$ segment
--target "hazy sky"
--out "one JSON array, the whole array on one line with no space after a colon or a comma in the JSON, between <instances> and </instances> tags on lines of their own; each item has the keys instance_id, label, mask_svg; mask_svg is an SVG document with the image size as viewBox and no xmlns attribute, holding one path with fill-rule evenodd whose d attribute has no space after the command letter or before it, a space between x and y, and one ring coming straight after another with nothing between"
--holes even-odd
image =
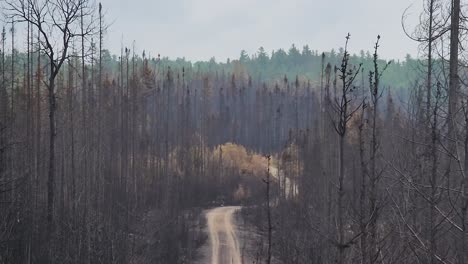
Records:
<instances>
[{"instance_id":1,"label":"hazy sky","mask_svg":"<svg viewBox=\"0 0 468 264\"><path fill-rule=\"evenodd\" d=\"M154 55L158 53L172 58L183 57L192 60L207 60L214 56L219 62L231 58L238 58L242 48L250 54L257 51L261 45L269 52L274 49L282 48L287 50L293 42L301 50L303 45L308 44L312 50L326 51L343 46L346 33L351 32L350 50L357 53L361 50L371 50L377 34L382 35L381 56L387 58L404 58L405 54L417 55L417 44L411 41L404 35L401 25L401 17L405 9L411 5L412 18L408 22L413 25L416 23L422 0L267 0L102 0L106 16L106 21L111 24L105 43L115 54L120 50L122 35L126 46L130 46L136 40L136 49L140 52L144 49Z\"/></svg>"}]
</instances>

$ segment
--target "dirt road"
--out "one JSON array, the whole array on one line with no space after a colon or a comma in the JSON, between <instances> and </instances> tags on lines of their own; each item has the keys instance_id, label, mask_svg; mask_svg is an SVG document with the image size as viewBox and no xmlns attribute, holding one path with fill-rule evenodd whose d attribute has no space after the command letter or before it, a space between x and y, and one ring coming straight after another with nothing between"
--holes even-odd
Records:
<instances>
[{"instance_id":1,"label":"dirt road","mask_svg":"<svg viewBox=\"0 0 468 264\"><path fill-rule=\"evenodd\" d=\"M231 207L223 207L215 208L207 212L206 216L207 220L207 226L210 238L211 256L211 264L242 264L238 237L237 237L233 214L241 208L233 206Z\"/></svg>"}]
</instances>

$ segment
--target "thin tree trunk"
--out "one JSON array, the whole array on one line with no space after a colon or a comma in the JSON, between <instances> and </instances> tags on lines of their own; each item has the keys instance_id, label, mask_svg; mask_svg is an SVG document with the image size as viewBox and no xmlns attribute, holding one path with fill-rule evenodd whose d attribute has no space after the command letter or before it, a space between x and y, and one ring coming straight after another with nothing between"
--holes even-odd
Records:
<instances>
[{"instance_id":1,"label":"thin tree trunk","mask_svg":"<svg viewBox=\"0 0 468 264\"><path fill-rule=\"evenodd\" d=\"M365 109L363 106L363 110L361 114L361 122L359 126L359 136L360 148L359 148L361 167L361 179L360 196L359 207L360 209L359 216L360 232L362 233L360 239L361 255L361 259L362 263L367 263L368 259L367 253L368 251L368 247L367 243L368 237L367 225L365 217L367 206L366 208L367 185L367 176L368 178L367 165L365 159L365 142L363 133L364 133L365 126L364 121Z\"/></svg>"},{"instance_id":2,"label":"thin tree trunk","mask_svg":"<svg viewBox=\"0 0 468 264\"><path fill-rule=\"evenodd\" d=\"M458 68L460 24L460 11L461 7L460 0L452 0L451 18L450 39L450 50L449 73L449 92L448 127L449 150L453 155L457 155L458 135L456 124L457 120L457 112L459 108L458 103L458 98L460 89L459 70ZM459 263L465 263L464 259L467 254L466 243L466 230L464 230L458 234L455 240ZM462 196L466 201L466 188L464 185L466 181L465 172L462 171ZM450 158L448 166L450 171L455 171L450 168L453 164ZM461 209L463 212L463 201L462 203ZM461 217L461 220L465 217Z\"/></svg>"},{"instance_id":3,"label":"thin tree trunk","mask_svg":"<svg viewBox=\"0 0 468 264\"><path fill-rule=\"evenodd\" d=\"M344 138L344 134L339 136L339 163L338 186L338 194L337 205L338 237L338 264L343 264L345 259L345 250L344 243L345 239L344 238L345 234L344 225L343 207L344 189L344 143L345 145Z\"/></svg>"},{"instance_id":4,"label":"thin tree trunk","mask_svg":"<svg viewBox=\"0 0 468 264\"><path fill-rule=\"evenodd\" d=\"M82 106L82 137L83 151L82 160L83 164L81 169L84 180L84 195L83 222L85 230L84 238L85 248L85 256L86 262L84 263L90 264L91 262L90 228L88 219L89 215L89 206L90 202L89 187L89 178L88 157L89 153L88 140L88 131L87 108L88 104L87 83L87 79L85 61L85 47L84 24L84 19L83 8L81 8L80 12L81 44L81 92L82 98L81 102Z\"/></svg>"},{"instance_id":5,"label":"thin tree trunk","mask_svg":"<svg viewBox=\"0 0 468 264\"><path fill-rule=\"evenodd\" d=\"M267 264L271 264L272 252L272 229L273 231L272 224L271 212L270 197L270 165L271 157L267 155L268 163L267 174L267 178L265 182L267 187L266 190L266 195L267 211L268 231L268 243L267 260Z\"/></svg>"},{"instance_id":6,"label":"thin tree trunk","mask_svg":"<svg viewBox=\"0 0 468 264\"><path fill-rule=\"evenodd\" d=\"M55 78L50 76L48 87L49 116L49 158L48 164L47 197L47 217L49 237L54 231L54 207L55 167L55 149L56 131L55 116L56 108L55 85ZM55 64L52 60L51 65ZM51 72L55 71L52 67Z\"/></svg>"}]
</instances>

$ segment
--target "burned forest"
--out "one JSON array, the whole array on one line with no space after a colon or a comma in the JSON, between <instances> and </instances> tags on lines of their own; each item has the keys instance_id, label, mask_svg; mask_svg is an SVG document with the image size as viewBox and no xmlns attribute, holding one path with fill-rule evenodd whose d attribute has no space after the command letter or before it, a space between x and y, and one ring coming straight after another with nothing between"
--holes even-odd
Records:
<instances>
[{"instance_id":1,"label":"burned forest","mask_svg":"<svg viewBox=\"0 0 468 264\"><path fill-rule=\"evenodd\" d=\"M388 11L372 8L369 0L359 0L363 10L353 10L352 3L317 4L317 9L303 11L275 1L256 3L205 0L201 1L153 1L33 0L0 0L0 264L33 263L81 263L242 264L246 263L287 264L333 263L388 264L422 263L468 264L468 130L467 3L460 0L417 0L411 5L399 0ZM393 20L382 17L365 31L353 12L362 13L363 21L369 13L393 16ZM327 19L316 11L320 9L345 15L324 33ZM329 48L319 51L313 43L287 48L277 43L296 43L312 33L317 46ZM309 18L318 15L324 24L300 25L290 21ZM272 53L263 48L245 50L251 43L274 47ZM309 7L305 0L293 0L298 7ZM222 52L235 47L235 57ZM148 31L153 22L165 25ZM236 21L225 33L221 28ZM129 5L139 6L135 15ZM278 21L267 22L270 16L276 16ZM407 42L416 47L406 51ZM376 0L378 6L390 1ZM203 31L214 36L202 38ZM334 35L339 42L324 37Z\"/></svg>"}]
</instances>

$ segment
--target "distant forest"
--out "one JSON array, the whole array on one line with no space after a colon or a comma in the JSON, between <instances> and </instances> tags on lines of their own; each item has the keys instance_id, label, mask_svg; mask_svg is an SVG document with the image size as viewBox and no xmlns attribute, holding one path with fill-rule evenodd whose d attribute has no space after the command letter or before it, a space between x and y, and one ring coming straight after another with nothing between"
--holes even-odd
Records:
<instances>
[{"instance_id":1,"label":"distant forest","mask_svg":"<svg viewBox=\"0 0 468 264\"><path fill-rule=\"evenodd\" d=\"M185 69L187 78L191 77L193 73L211 73L221 75L248 75L254 79L272 84L276 82L281 82L284 78L293 79L297 77L302 81L309 81L317 85L320 81L322 62L339 65L344 53L344 48L321 52L311 49L307 44L300 49L293 44L288 50L280 49L268 52L261 46L255 54L248 54L245 50L241 50L238 58L228 59L224 62L217 61L214 57L208 61L190 61L183 58L170 58L162 55L147 54L144 50L140 53L135 54L135 60L141 61L148 58L151 64L157 61L160 68ZM378 64L382 66L392 62L382 77L381 84L386 87L391 88L394 93L401 95L408 95L408 90L422 83L417 82L423 67L426 63L425 59L414 57L408 54L404 60L388 59L379 59ZM369 70L373 69L373 56L370 51L373 45L369 45L367 51L361 50L359 54L351 54L349 58L351 64L356 66L362 64L361 70L367 75ZM113 54L103 46L102 55L102 60L104 64L104 69L117 69L122 54ZM14 66L18 68L27 61L27 54L15 49L17 62ZM11 57L7 54L5 58L5 63L11 66ZM7 37L6 29L4 26L2 36ZM86 52L92 52L91 48Z\"/></svg>"},{"instance_id":2,"label":"distant forest","mask_svg":"<svg viewBox=\"0 0 468 264\"><path fill-rule=\"evenodd\" d=\"M147 59L149 65L156 66L159 70L171 68L174 72L184 69L186 79L190 79L196 74L208 74L216 76L229 76L233 75L242 78L250 78L270 85L274 85L283 82L285 78L291 80L298 78L300 82L315 86L320 85L321 72L322 64L340 65L344 50L325 52L311 51L308 46L304 46L301 52L293 45L287 53L281 49L272 52L270 57L262 48L255 54L249 56L245 51L241 51L240 57L232 60L229 59L225 62L217 62L214 57L209 61L201 61L191 62L182 58L172 59L165 57L152 56L144 51L140 54L132 54L133 58L138 64ZM411 93L411 89L421 85L418 78L426 62L422 60L407 55L404 61L378 59L378 65L382 67L389 64L381 80L381 84L392 91L392 93L405 98ZM351 65L357 66L361 65L360 69L367 79L368 71L373 69L373 56L368 52L361 51L360 55L350 55L349 59ZM102 58L103 68L107 74L118 70L120 54L111 54L108 50L102 49ZM15 63L11 64L11 55L5 54L5 65L14 65L17 72L27 62L27 55L15 49Z\"/></svg>"},{"instance_id":3,"label":"distant forest","mask_svg":"<svg viewBox=\"0 0 468 264\"><path fill-rule=\"evenodd\" d=\"M308 80L316 84L320 81L321 69L321 64L323 59L332 65L340 65L345 49L341 48L338 51L322 52L312 50L307 44L301 50L293 44L288 50L281 49L273 51L269 53L262 47L254 54L249 54L244 50L241 51L239 57L232 60L229 59L225 62L220 62L213 58L208 61L189 62L182 58L172 60L166 57L162 57L161 61L161 65L177 68L185 67L194 71L224 73L228 74L232 73L236 74L243 73L248 74L255 79L268 82L279 82L285 78L294 79L297 77L302 81ZM407 55L403 61L397 60L387 60L379 59L378 63L382 66L387 64L388 61L392 61L381 81L383 86L390 87L397 93L407 94L408 87L412 87L415 85L422 66L425 62L423 60ZM355 54L350 56L350 63L353 65L358 65L362 63L362 70L366 73L373 68L373 56L371 52L362 50L359 55ZM369 46L370 51L373 46Z\"/></svg>"}]
</instances>

